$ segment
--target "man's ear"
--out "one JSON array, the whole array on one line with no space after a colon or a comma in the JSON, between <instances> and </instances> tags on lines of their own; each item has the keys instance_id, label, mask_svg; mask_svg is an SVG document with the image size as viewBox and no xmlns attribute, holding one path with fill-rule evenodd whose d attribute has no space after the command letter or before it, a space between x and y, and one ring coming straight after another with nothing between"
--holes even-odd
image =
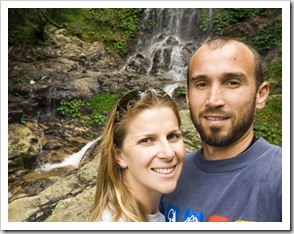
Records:
<instances>
[{"instance_id":1,"label":"man's ear","mask_svg":"<svg viewBox=\"0 0 294 234\"><path fill-rule=\"evenodd\" d=\"M267 82L263 82L260 86L257 93L256 102L256 109L260 110L264 108L265 104L269 94L269 84Z\"/></svg>"},{"instance_id":2,"label":"man's ear","mask_svg":"<svg viewBox=\"0 0 294 234\"><path fill-rule=\"evenodd\" d=\"M188 92L188 88L186 85L186 104L189 109L189 97Z\"/></svg>"},{"instance_id":3,"label":"man's ear","mask_svg":"<svg viewBox=\"0 0 294 234\"><path fill-rule=\"evenodd\" d=\"M127 166L127 164L125 160L124 159L122 151L119 149L115 149L115 160L118 165L122 168L126 168Z\"/></svg>"}]
</instances>

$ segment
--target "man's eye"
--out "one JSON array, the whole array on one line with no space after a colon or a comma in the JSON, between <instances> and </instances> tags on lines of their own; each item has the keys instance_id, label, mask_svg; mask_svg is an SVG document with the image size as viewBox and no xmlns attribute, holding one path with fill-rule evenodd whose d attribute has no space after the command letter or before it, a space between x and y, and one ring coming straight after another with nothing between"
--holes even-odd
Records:
<instances>
[{"instance_id":1,"label":"man's eye","mask_svg":"<svg viewBox=\"0 0 294 234\"><path fill-rule=\"evenodd\" d=\"M226 84L230 87L236 88L234 87L239 87L240 85L240 83L235 81L231 81Z\"/></svg>"},{"instance_id":2,"label":"man's eye","mask_svg":"<svg viewBox=\"0 0 294 234\"><path fill-rule=\"evenodd\" d=\"M204 88L208 85L204 82L198 82L197 84L196 82L196 87L202 89L200 88Z\"/></svg>"}]
</instances>

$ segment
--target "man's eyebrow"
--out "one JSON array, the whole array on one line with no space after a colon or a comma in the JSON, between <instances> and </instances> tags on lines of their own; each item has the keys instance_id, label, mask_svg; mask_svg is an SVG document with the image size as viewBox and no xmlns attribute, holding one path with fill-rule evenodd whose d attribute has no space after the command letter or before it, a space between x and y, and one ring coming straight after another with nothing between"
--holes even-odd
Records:
<instances>
[{"instance_id":1,"label":"man's eyebrow","mask_svg":"<svg viewBox=\"0 0 294 234\"><path fill-rule=\"evenodd\" d=\"M208 78L208 76L204 74L200 74L196 76L192 76L190 80L192 81L190 82L197 80L199 80Z\"/></svg>"},{"instance_id":2,"label":"man's eyebrow","mask_svg":"<svg viewBox=\"0 0 294 234\"><path fill-rule=\"evenodd\" d=\"M243 78L247 79L247 77L244 73L240 72L225 72L223 75L223 77L230 78L230 77L235 78L233 77L239 78Z\"/></svg>"},{"instance_id":3,"label":"man's eyebrow","mask_svg":"<svg viewBox=\"0 0 294 234\"><path fill-rule=\"evenodd\" d=\"M240 72L224 72L221 76L226 78L235 77L246 78L247 80L247 76L244 73ZM192 76L191 79L192 80L202 79L209 78L209 76L205 74L198 74L200 75Z\"/></svg>"},{"instance_id":4,"label":"man's eyebrow","mask_svg":"<svg viewBox=\"0 0 294 234\"><path fill-rule=\"evenodd\" d=\"M248 83L248 78L244 73L240 72L228 72L224 73L222 77L226 80L227 79L233 79L233 78L237 79L242 82L244 83Z\"/></svg>"}]
</instances>

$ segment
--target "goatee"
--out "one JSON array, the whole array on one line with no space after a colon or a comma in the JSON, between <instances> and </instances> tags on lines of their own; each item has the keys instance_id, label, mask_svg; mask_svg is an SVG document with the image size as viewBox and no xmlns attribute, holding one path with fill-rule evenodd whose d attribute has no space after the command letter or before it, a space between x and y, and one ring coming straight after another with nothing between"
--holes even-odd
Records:
<instances>
[{"instance_id":1,"label":"goatee","mask_svg":"<svg viewBox=\"0 0 294 234\"><path fill-rule=\"evenodd\" d=\"M194 117L192 109L190 105L190 113L191 119L196 129L199 133L202 141L209 145L217 147L223 147L228 146L235 142L243 136L249 129L252 125L254 119L255 109L255 100L251 106L250 106L249 110L245 110L241 113L239 113L241 117L238 117L232 113L228 113L221 110L220 108L208 109L203 112L200 112L198 116L198 120ZM213 126L208 128L208 129L203 126L200 120L203 118L204 113L207 114L209 113L220 114L224 116L229 116L228 120L232 121L232 125L231 129L230 129L225 132L221 127L217 126Z\"/></svg>"}]
</instances>

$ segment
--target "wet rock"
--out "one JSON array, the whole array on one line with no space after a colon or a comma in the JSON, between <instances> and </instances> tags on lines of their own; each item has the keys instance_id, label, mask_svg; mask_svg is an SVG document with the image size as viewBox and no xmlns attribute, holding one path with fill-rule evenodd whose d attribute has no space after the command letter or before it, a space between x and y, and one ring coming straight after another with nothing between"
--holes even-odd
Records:
<instances>
[{"instance_id":1,"label":"wet rock","mask_svg":"<svg viewBox=\"0 0 294 234\"><path fill-rule=\"evenodd\" d=\"M8 135L9 139L8 140L8 160L9 174L12 175L19 171L28 170L32 169L32 165L34 164L36 157L39 151L40 142L36 135L27 127L23 125L19 124L9 124Z\"/></svg>"}]
</instances>

